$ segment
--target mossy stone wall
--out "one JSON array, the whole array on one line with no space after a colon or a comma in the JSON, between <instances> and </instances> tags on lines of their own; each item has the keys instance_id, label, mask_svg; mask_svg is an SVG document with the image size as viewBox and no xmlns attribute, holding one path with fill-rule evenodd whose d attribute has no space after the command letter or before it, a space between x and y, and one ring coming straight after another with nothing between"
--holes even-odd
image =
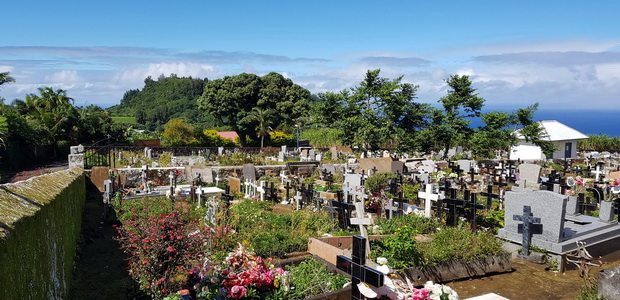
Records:
<instances>
[{"instance_id":1,"label":"mossy stone wall","mask_svg":"<svg viewBox=\"0 0 620 300\"><path fill-rule=\"evenodd\" d=\"M82 213L86 195L85 177L82 169L74 168L40 176L19 183L0 185L0 299L67 299L69 294L77 242L80 232Z\"/></svg>"}]
</instances>

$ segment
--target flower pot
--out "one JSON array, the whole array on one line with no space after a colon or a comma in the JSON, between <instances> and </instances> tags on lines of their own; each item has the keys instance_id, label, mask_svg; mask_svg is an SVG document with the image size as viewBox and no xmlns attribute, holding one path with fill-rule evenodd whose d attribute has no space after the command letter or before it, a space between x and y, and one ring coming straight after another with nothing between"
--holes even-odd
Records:
<instances>
[{"instance_id":1,"label":"flower pot","mask_svg":"<svg viewBox=\"0 0 620 300\"><path fill-rule=\"evenodd\" d=\"M566 206L566 214L572 215L576 215L579 213L578 200L578 196L574 195L572 195L568 197L568 200Z\"/></svg>"},{"instance_id":2,"label":"flower pot","mask_svg":"<svg viewBox=\"0 0 620 300\"><path fill-rule=\"evenodd\" d=\"M599 219L604 222L611 222L613 219L614 215L613 202L607 201L602 201L600 202L599 215Z\"/></svg>"}]
</instances>

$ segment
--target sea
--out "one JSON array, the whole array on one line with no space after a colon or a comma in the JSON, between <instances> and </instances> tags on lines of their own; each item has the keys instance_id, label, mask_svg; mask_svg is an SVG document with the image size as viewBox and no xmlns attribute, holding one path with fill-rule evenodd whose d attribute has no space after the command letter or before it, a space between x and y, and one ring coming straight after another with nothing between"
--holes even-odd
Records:
<instances>
[{"instance_id":1,"label":"sea","mask_svg":"<svg viewBox=\"0 0 620 300\"><path fill-rule=\"evenodd\" d=\"M583 133L587 135L606 135L610 137L620 136L620 111L613 111L608 110L604 111L586 110L540 110L535 113L534 120L556 120Z\"/></svg>"},{"instance_id":2,"label":"sea","mask_svg":"<svg viewBox=\"0 0 620 300\"><path fill-rule=\"evenodd\" d=\"M615 137L620 136L620 110L562 110L540 109L535 112L533 120L537 121L544 120L556 120L587 135L606 135L609 137ZM472 127L477 127L483 125L480 121L472 121ZM514 110L508 109L497 109L508 112ZM483 113L487 111L483 110Z\"/></svg>"}]
</instances>

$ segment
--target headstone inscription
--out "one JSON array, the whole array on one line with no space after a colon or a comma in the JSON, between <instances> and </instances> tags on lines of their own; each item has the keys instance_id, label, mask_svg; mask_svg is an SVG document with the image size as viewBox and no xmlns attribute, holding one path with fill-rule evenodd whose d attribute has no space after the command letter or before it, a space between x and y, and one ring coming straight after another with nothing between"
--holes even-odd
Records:
<instances>
[{"instance_id":1,"label":"headstone inscription","mask_svg":"<svg viewBox=\"0 0 620 300\"><path fill-rule=\"evenodd\" d=\"M336 267L340 270L345 272L351 276L352 282L352 290L351 299L366 299L361 294L358 288L359 282L364 282L378 288L384 285L384 274L376 269L366 266L366 251L365 246L368 239L358 235L353 236L352 257L350 258L343 255L337 255Z\"/></svg>"}]
</instances>

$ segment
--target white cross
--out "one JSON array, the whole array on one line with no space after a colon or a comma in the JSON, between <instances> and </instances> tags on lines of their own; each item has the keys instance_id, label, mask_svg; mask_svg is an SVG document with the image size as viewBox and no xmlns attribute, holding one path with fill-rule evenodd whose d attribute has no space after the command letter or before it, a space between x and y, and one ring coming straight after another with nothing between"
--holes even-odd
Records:
<instances>
[{"instance_id":1,"label":"white cross","mask_svg":"<svg viewBox=\"0 0 620 300\"><path fill-rule=\"evenodd\" d=\"M295 196L293 198L296 204L296 209L299 210L301 209L301 201L302 199L301 192L297 191Z\"/></svg>"},{"instance_id":2,"label":"white cross","mask_svg":"<svg viewBox=\"0 0 620 300\"><path fill-rule=\"evenodd\" d=\"M257 190L260 194L260 201L265 201L265 196L267 184L267 182L263 180L261 180L258 185Z\"/></svg>"},{"instance_id":3,"label":"white cross","mask_svg":"<svg viewBox=\"0 0 620 300\"><path fill-rule=\"evenodd\" d=\"M444 196L440 194L435 194L432 192L433 188L433 184L426 184L425 192L418 191L418 198L422 198L425 199L425 213L424 213L427 218L431 218L431 201L436 201L440 200L444 198Z\"/></svg>"},{"instance_id":4,"label":"white cross","mask_svg":"<svg viewBox=\"0 0 620 300\"><path fill-rule=\"evenodd\" d=\"M353 225L359 225L360 230L360 234L366 239L366 256L368 256L370 252L369 240L367 230L365 226L373 224L373 218L365 218L364 203L362 202L356 202L355 204L356 212L356 216L350 219L350 223Z\"/></svg>"},{"instance_id":5,"label":"white cross","mask_svg":"<svg viewBox=\"0 0 620 300\"><path fill-rule=\"evenodd\" d=\"M595 180L598 181L599 181L600 174L602 174L602 171L600 169L600 165L597 165L596 169L595 171L591 171L591 174L595 174Z\"/></svg>"},{"instance_id":6,"label":"white cross","mask_svg":"<svg viewBox=\"0 0 620 300\"><path fill-rule=\"evenodd\" d=\"M389 216L391 218L389 219L394 218L394 214L398 211L398 206L395 206L394 203L393 199L389 199L387 204L384 206L383 207L384 211L389 212Z\"/></svg>"}]
</instances>

